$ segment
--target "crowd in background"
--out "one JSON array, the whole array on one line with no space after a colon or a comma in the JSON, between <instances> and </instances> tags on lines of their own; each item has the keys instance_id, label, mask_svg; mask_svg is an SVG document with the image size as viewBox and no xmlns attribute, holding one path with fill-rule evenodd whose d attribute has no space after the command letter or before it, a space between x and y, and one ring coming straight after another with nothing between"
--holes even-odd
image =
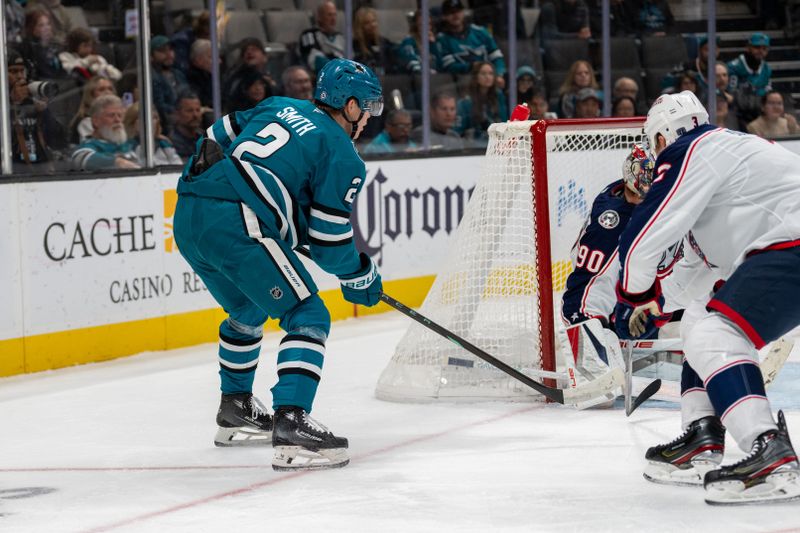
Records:
<instances>
[{"instance_id":1,"label":"crowd in background","mask_svg":"<svg viewBox=\"0 0 800 533\"><path fill-rule=\"evenodd\" d=\"M433 148L449 150L486 146L488 125L508 119L510 90L531 109L531 119L601 117L604 97L592 59L573 60L555 83L546 84L540 61L521 53L516 71L507 73L506 40L497 43L507 30L501 2L447 0L431 3L430 26L423 29L420 10L407 12L408 34L395 42L385 37L372 1L354 2L352 58L371 67L384 81L387 113L372 122L360 141L362 154L419 151L423 136L418 75L425 67L440 81L431 90L430 143ZM6 0L11 140L15 171L92 170L114 168L136 169L143 165L138 82L134 47L118 58L102 54L96 31L74 25L60 0ZM245 110L273 94L312 100L315 74L327 61L347 54L340 12L333 1L317 2L308 26L277 55L258 37L246 36L218 54L211 45L209 12L186 12L183 25L149 38L156 165L181 165L193 151L197 140L213 120L212 72L215 61L220 65L222 114ZM772 89L769 62L770 37L755 31L747 40L743 54L726 63L714 58L716 77L712 84L706 79L709 45L703 34L694 37L697 50L663 74L658 88L662 92L691 90L704 102L710 89L717 93L717 124L771 138L798 133L798 125L786 96ZM558 42L591 42L594 47L601 31L600 0L543 0L533 38L526 35L518 13L517 43L535 42L534 55ZM611 0L611 35L647 38L673 36L674 17L666 0ZM627 117L645 114L652 95L645 96L639 76L614 75L611 98L611 116ZM50 105L68 87L74 92L70 107ZM421 48L427 46L431 62L423 66Z\"/></svg>"}]
</instances>

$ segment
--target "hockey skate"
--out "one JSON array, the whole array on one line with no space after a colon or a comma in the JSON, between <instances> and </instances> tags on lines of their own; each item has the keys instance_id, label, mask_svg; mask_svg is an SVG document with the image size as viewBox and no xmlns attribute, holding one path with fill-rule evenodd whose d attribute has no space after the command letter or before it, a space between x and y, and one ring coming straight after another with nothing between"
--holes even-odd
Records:
<instances>
[{"instance_id":1,"label":"hockey skate","mask_svg":"<svg viewBox=\"0 0 800 533\"><path fill-rule=\"evenodd\" d=\"M709 472L705 476L706 502L715 505L735 505L782 502L800 499L800 469L797 456L790 441L783 412L778 411L778 429L763 433L755 441L750 454L740 461Z\"/></svg>"},{"instance_id":2,"label":"hockey skate","mask_svg":"<svg viewBox=\"0 0 800 533\"><path fill-rule=\"evenodd\" d=\"M250 393L238 393L236 394L223 394L216 418L216 422L219 427L214 439L215 445L223 447L236 446L271 445L273 418L267 413L266 409L260 401Z\"/></svg>"},{"instance_id":3,"label":"hockey skate","mask_svg":"<svg viewBox=\"0 0 800 533\"><path fill-rule=\"evenodd\" d=\"M649 448L646 453L647 465L644 472L644 478L655 483L683 486L702 486L705 473L719 466L722 461L724 450L725 429L718 418L714 416L707 416L691 423L682 435L669 443Z\"/></svg>"},{"instance_id":4,"label":"hockey skate","mask_svg":"<svg viewBox=\"0 0 800 533\"><path fill-rule=\"evenodd\" d=\"M272 442L275 453L272 464L274 470L281 471L312 470L345 467L349 462L349 457L347 452L348 442L347 438L336 437L328 429L308 415L303 409L298 407L287 406L279 408L275 413Z\"/></svg>"}]
</instances>

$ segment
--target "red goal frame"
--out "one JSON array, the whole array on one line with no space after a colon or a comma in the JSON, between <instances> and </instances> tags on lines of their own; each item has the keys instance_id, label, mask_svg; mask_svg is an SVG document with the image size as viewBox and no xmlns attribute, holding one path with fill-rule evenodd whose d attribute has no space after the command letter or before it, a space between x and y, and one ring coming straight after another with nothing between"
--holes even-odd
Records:
<instances>
[{"instance_id":1,"label":"red goal frame","mask_svg":"<svg viewBox=\"0 0 800 533\"><path fill-rule=\"evenodd\" d=\"M531 135L532 179L534 206L534 220L536 251L536 278L538 289L537 308L539 320L539 341L542 369L550 371L556 371L555 317L554 310L550 222L547 159L547 134L556 131L568 131L594 130L604 127L628 127L644 123L645 117L609 118L591 119L552 119L536 121L530 128ZM544 379L546 385L555 386L554 380Z\"/></svg>"}]
</instances>

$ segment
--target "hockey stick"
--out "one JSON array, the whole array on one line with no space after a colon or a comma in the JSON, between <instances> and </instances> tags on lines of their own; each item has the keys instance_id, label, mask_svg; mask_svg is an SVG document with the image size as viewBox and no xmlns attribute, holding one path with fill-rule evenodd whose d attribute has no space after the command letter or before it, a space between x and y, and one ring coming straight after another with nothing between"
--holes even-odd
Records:
<instances>
[{"instance_id":1,"label":"hockey stick","mask_svg":"<svg viewBox=\"0 0 800 533\"><path fill-rule=\"evenodd\" d=\"M565 404L564 390L546 386L534 380L486 352L459 336L436 323L383 292L381 292L380 299L395 309L443 337L466 350L500 370L535 390L554 402Z\"/></svg>"},{"instance_id":2,"label":"hockey stick","mask_svg":"<svg viewBox=\"0 0 800 533\"><path fill-rule=\"evenodd\" d=\"M515 379L535 390L552 401L560 404L569 403L578 403L597 396L599 390L611 390L622 385L623 373L617 369L596 380L579 387L565 390L544 385L534 380L450 331L417 312L383 292L380 292L380 299L395 309L495 367ZM306 248L298 247L295 251L310 259L310 253Z\"/></svg>"},{"instance_id":3,"label":"hockey stick","mask_svg":"<svg viewBox=\"0 0 800 533\"><path fill-rule=\"evenodd\" d=\"M643 403L659 391L662 384L661 379L656 379L646 386L634 400L632 397L632 383L633 361L633 350L635 345L642 341L623 341L619 342L626 351L626 365L624 395L624 401L626 417L628 417Z\"/></svg>"}]
</instances>

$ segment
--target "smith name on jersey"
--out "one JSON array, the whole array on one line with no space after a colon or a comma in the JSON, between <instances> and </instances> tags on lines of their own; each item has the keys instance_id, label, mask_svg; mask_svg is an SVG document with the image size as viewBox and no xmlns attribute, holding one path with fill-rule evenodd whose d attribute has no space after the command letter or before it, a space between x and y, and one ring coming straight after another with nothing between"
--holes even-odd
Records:
<instances>
[{"instance_id":1,"label":"smith name on jersey","mask_svg":"<svg viewBox=\"0 0 800 533\"><path fill-rule=\"evenodd\" d=\"M257 220L245 220L247 224L261 224L265 234L275 235L292 247L310 245L313 260L325 271L335 275L349 274L360 269L360 261L353 240L353 230L349 220L354 200L364 183L366 168L347 133L329 116L310 102L283 97L273 97L265 100L253 108L224 116L207 129L206 136L220 144L227 158L207 171L216 174L209 179L180 183L181 192L244 202L257 215Z\"/></svg>"}]
</instances>

